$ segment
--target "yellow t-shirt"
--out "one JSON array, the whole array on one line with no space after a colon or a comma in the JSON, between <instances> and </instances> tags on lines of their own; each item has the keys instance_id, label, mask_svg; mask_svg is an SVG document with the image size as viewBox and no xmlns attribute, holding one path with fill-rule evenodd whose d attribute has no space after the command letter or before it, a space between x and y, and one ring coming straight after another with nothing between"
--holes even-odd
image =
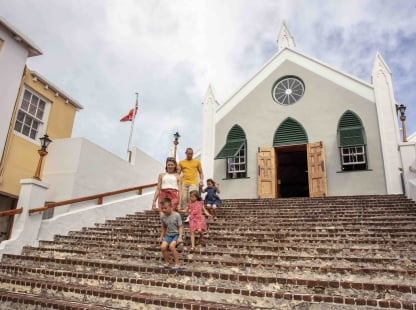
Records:
<instances>
[{"instance_id":1,"label":"yellow t-shirt","mask_svg":"<svg viewBox=\"0 0 416 310\"><path fill-rule=\"evenodd\" d=\"M199 171L201 168L201 163L199 160L195 159L190 160L184 159L179 162L179 166L181 170L182 174L182 184L192 184L197 185L198 183L198 177Z\"/></svg>"}]
</instances>

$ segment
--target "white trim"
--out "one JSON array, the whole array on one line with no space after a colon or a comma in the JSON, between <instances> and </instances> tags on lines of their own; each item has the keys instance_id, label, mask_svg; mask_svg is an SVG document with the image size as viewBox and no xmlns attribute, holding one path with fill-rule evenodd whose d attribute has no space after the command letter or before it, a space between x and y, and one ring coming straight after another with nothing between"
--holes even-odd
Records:
<instances>
[{"instance_id":1,"label":"white trim","mask_svg":"<svg viewBox=\"0 0 416 310\"><path fill-rule=\"evenodd\" d=\"M366 82L353 76L328 65L316 59L289 48L284 48L284 49L275 54L268 62L233 94L217 109L216 122L218 122L224 117L250 93L281 65L286 61L290 61L328 79L334 83L339 85L354 92L370 101L374 102L375 100L373 86Z\"/></svg>"},{"instance_id":2,"label":"white trim","mask_svg":"<svg viewBox=\"0 0 416 310\"><path fill-rule=\"evenodd\" d=\"M29 52L28 57L37 56L42 55L43 54L39 47L36 46L33 42L17 29L8 22L2 17L0 17L0 25L7 29L7 30L17 42L19 42L26 46Z\"/></svg>"},{"instance_id":3,"label":"white trim","mask_svg":"<svg viewBox=\"0 0 416 310\"><path fill-rule=\"evenodd\" d=\"M56 97L58 96L65 97L66 99L65 103L71 103L75 108L79 109L83 109L83 106L76 100L71 97L63 91L58 87L49 81L44 77L37 72L32 70L30 70L31 74L35 77L33 78L37 80L46 85L54 92Z\"/></svg>"}]
</instances>

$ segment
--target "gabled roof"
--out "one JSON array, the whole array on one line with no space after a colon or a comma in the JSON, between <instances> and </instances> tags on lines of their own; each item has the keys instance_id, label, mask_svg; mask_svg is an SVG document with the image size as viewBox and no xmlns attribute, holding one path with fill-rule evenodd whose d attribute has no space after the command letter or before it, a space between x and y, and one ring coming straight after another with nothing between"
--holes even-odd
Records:
<instances>
[{"instance_id":1,"label":"gabled roof","mask_svg":"<svg viewBox=\"0 0 416 310\"><path fill-rule=\"evenodd\" d=\"M346 88L371 101L375 101L373 87L371 84L351 75L337 69L329 65L289 47L285 47L274 55L257 73L244 84L228 99L217 109L216 121L219 121L250 93L271 74L285 62L290 61L321 76L323 76L334 83Z\"/></svg>"},{"instance_id":2,"label":"gabled roof","mask_svg":"<svg viewBox=\"0 0 416 310\"><path fill-rule=\"evenodd\" d=\"M37 56L42 55L42 52L39 47L36 46L33 42L17 29L9 23L2 17L0 17L0 25L4 27L11 35L15 40L19 42L28 49L29 53L28 52L28 57Z\"/></svg>"}]
</instances>

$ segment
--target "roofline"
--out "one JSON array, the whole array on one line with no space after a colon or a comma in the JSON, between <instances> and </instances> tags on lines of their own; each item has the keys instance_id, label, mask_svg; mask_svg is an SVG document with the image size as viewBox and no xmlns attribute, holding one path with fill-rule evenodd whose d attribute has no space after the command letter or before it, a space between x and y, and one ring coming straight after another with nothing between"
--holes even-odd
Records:
<instances>
[{"instance_id":1,"label":"roofline","mask_svg":"<svg viewBox=\"0 0 416 310\"><path fill-rule=\"evenodd\" d=\"M16 28L4 19L4 18L0 16L0 25L4 26L16 41L19 42L25 46L26 46L29 52L28 57L38 56L43 54L40 48L32 42L32 41Z\"/></svg>"},{"instance_id":2,"label":"roofline","mask_svg":"<svg viewBox=\"0 0 416 310\"><path fill-rule=\"evenodd\" d=\"M282 54L287 51L291 52L310 61L311 61L328 69L354 81L368 88L373 89L373 85L365 81L358 78L338 69L327 64L317 59L307 55L289 47L285 47L270 58L260 69L239 88L220 105L216 111L219 112L222 108L226 106L228 102L232 101L233 97L237 96L240 92L242 90L249 84L254 80L255 80L257 76L261 74L265 68L266 68L273 62Z\"/></svg>"},{"instance_id":3,"label":"roofline","mask_svg":"<svg viewBox=\"0 0 416 310\"><path fill-rule=\"evenodd\" d=\"M35 71L29 69L31 73L34 77L35 78L43 83L52 89L56 94L56 96L60 96L64 98L68 101L67 103L71 104L78 109L83 109L83 107L78 101L74 99L52 83L44 77Z\"/></svg>"}]
</instances>

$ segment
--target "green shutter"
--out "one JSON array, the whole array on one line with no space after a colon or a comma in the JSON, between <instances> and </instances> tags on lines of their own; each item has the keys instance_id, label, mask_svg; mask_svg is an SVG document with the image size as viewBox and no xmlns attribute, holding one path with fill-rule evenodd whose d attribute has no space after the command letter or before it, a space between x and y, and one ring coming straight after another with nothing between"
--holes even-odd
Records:
<instances>
[{"instance_id":1,"label":"green shutter","mask_svg":"<svg viewBox=\"0 0 416 310\"><path fill-rule=\"evenodd\" d=\"M233 140L227 141L226 145L224 146L215 158L216 159L224 158L235 157L244 145L245 144L245 140L240 140L242 139L238 140Z\"/></svg>"},{"instance_id":2,"label":"green shutter","mask_svg":"<svg viewBox=\"0 0 416 310\"><path fill-rule=\"evenodd\" d=\"M235 157L241 149L245 144L246 140L246 137L244 132L242 128L238 125L234 125L229 132L227 136L227 142L215 158L216 159L232 157Z\"/></svg>"},{"instance_id":3,"label":"green shutter","mask_svg":"<svg viewBox=\"0 0 416 310\"><path fill-rule=\"evenodd\" d=\"M365 135L361 120L354 112L350 111L346 111L342 116L338 124L338 136L337 134L338 142L338 147L347 147L361 145L365 145L366 143L365 139Z\"/></svg>"},{"instance_id":4,"label":"green shutter","mask_svg":"<svg viewBox=\"0 0 416 310\"><path fill-rule=\"evenodd\" d=\"M339 130L338 131L338 141L339 147L346 147L359 145L363 145L365 144L362 127L352 127L350 128L343 128Z\"/></svg>"},{"instance_id":5,"label":"green shutter","mask_svg":"<svg viewBox=\"0 0 416 310\"><path fill-rule=\"evenodd\" d=\"M303 127L295 120L291 118L287 118L279 127L276 131L274 137L273 142L273 146L291 145L296 144L304 144L308 143L308 138L306 132Z\"/></svg>"}]
</instances>

